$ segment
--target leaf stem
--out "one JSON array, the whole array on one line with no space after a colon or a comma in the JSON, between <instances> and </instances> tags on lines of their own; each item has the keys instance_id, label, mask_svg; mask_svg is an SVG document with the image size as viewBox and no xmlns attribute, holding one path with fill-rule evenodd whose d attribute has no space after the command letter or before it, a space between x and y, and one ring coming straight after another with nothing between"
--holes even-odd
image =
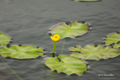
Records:
<instances>
[{"instance_id":1,"label":"leaf stem","mask_svg":"<svg viewBox=\"0 0 120 80\"><path fill-rule=\"evenodd\" d=\"M57 43L55 40L54 44L52 54L53 58L55 55L54 54L56 46L56 42Z\"/></svg>"},{"instance_id":2,"label":"leaf stem","mask_svg":"<svg viewBox=\"0 0 120 80\"><path fill-rule=\"evenodd\" d=\"M94 61L91 65L90 63L90 67L97 62L98 61Z\"/></svg>"},{"instance_id":3,"label":"leaf stem","mask_svg":"<svg viewBox=\"0 0 120 80\"><path fill-rule=\"evenodd\" d=\"M38 67L42 66L44 64L40 64L42 65L39 65L29 69L22 73L22 75L27 72Z\"/></svg>"},{"instance_id":4,"label":"leaf stem","mask_svg":"<svg viewBox=\"0 0 120 80\"><path fill-rule=\"evenodd\" d=\"M7 65L1 57L0 56L1 61L13 72L20 80L22 80L14 71L14 70L10 68L11 67Z\"/></svg>"}]
</instances>

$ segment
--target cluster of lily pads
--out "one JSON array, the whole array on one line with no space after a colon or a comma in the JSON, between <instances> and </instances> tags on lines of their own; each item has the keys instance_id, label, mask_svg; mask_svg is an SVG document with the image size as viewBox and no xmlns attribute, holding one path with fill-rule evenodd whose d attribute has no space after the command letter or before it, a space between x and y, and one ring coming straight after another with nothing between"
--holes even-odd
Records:
<instances>
[{"instance_id":1,"label":"cluster of lily pads","mask_svg":"<svg viewBox=\"0 0 120 80\"><path fill-rule=\"evenodd\" d=\"M84 47L78 46L70 48L69 47L69 51L72 51L73 53L69 55L71 56L64 55L60 55L56 57L49 57L45 60L44 64L48 67L53 71L55 70L59 73L61 73L62 72L67 74L68 75L75 74L79 75L86 71L87 71L87 65L84 60L96 60L112 58L116 57L120 55L120 48L119 50L120 45L119 40L120 42L120 33L114 33L112 34L111 34L104 39L105 41L105 45L107 45L107 47L105 47L102 45L95 46L93 45L87 45ZM0 55L4 57L8 57L18 59L27 59L36 58L40 56L42 57L44 56L43 54L44 50L41 48L36 48L35 46L27 45L17 46L19 45L13 45L8 47L6 46L11 40L9 36L5 34L0 32L0 47L1 45L0 51ZM88 32L89 31L89 27L88 23L85 23L74 21L68 24L64 23L63 23L56 25L51 28L49 32L50 32L53 37L56 34L60 36L60 39L68 37L71 38L75 38L76 36L80 36ZM112 44L112 48L111 46L108 46ZM77 42L76 44L78 44Z\"/></svg>"}]
</instances>

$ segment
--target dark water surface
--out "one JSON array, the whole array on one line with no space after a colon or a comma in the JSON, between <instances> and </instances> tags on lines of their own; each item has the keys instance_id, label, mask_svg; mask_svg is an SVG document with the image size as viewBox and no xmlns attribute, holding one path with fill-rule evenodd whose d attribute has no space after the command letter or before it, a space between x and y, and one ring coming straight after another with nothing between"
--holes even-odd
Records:
<instances>
[{"instance_id":1,"label":"dark water surface","mask_svg":"<svg viewBox=\"0 0 120 80\"><path fill-rule=\"evenodd\" d=\"M0 31L9 35L13 40L12 46L14 44L27 44L41 47L45 49L46 49L46 55L42 58L40 57L36 59L24 60L19 60L7 58L2 57L5 62L20 76L22 80L119 80L120 68L120 56L117 57L112 59L98 61L93 65L91 67L88 71L81 76L74 75L68 76L67 75L62 73L60 74L54 73L48 68L43 65L42 66L43 61L46 57L50 56L50 52L52 51L53 43L49 37L48 33L47 33L50 27L56 24L63 22L67 22L76 20L79 21L83 21L87 22L92 25L92 30L90 31L86 34L82 36L75 39L65 39L65 44L63 52L63 54L68 55L72 53L68 51L68 48L77 45L86 46L84 45L90 44L95 41L101 40L101 41L94 43L97 44L102 44L102 40L102 39L108 35L117 31L120 31L120 0L104 0L100 2L76 2L68 0L0 0ZM19 80L19 78L15 76L13 72L0 60L0 80ZM60 54L64 40L62 39L57 43L56 54ZM91 64L95 61L86 61L90 64ZM98 76L102 74L106 74L103 76ZM110 77L110 74L114 75ZM109 75L109 76L105 76L105 75Z\"/></svg>"}]
</instances>

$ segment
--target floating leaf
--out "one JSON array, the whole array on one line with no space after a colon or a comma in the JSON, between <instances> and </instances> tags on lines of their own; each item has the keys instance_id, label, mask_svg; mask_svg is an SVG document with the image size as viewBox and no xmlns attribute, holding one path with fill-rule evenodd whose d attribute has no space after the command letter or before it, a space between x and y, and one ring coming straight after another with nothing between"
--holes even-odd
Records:
<instances>
[{"instance_id":1,"label":"floating leaf","mask_svg":"<svg viewBox=\"0 0 120 80\"><path fill-rule=\"evenodd\" d=\"M71 48L68 50L73 51L78 51L73 53L69 56L77 57L75 58L81 58L85 59L94 60L106 59L115 57L120 55L120 50L118 49L114 49L110 47L104 47L101 45L100 45L96 47L93 45L87 45L86 47L82 48L79 46L78 46L75 48ZM80 52L82 53L77 53Z\"/></svg>"},{"instance_id":2,"label":"floating leaf","mask_svg":"<svg viewBox=\"0 0 120 80\"><path fill-rule=\"evenodd\" d=\"M62 56L57 56L59 57L57 58L50 57L46 59L45 64L47 66L52 70L57 70L58 73L62 73L61 72L68 74L67 75L73 74L77 74L77 75L81 74L85 71L87 71L86 63L83 61L77 58L65 56L66 55L60 55ZM61 61L58 60L58 58L60 59Z\"/></svg>"},{"instance_id":3,"label":"floating leaf","mask_svg":"<svg viewBox=\"0 0 120 80\"><path fill-rule=\"evenodd\" d=\"M76 1L81 1L88 2L99 1L103 1L101 0L73 0Z\"/></svg>"},{"instance_id":4,"label":"floating leaf","mask_svg":"<svg viewBox=\"0 0 120 80\"><path fill-rule=\"evenodd\" d=\"M53 35L56 34L60 35L60 38L71 37L72 38L76 38L74 37L79 36L85 34L87 31L88 33L89 27L87 23L83 23L74 21L72 22L68 25L66 23L62 23L53 27L50 29L50 33Z\"/></svg>"},{"instance_id":5,"label":"floating leaf","mask_svg":"<svg viewBox=\"0 0 120 80\"><path fill-rule=\"evenodd\" d=\"M110 35L106 38L104 39L106 40L105 44L108 45L115 43L118 43L116 42L120 41L120 33L118 34L119 33L114 33Z\"/></svg>"},{"instance_id":6,"label":"floating leaf","mask_svg":"<svg viewBox=\"0 0 120 80\"><path fill-rule=\"evenodd\" d=\"M10 41L10 37L9 36L5 34L0 32L0 46L6 46Z\"/></svg>"},{"instance_id":7,"label":"floating leaf","mask_svg":"<svg viewBox=\"0 0 120 80\"><path fill-rule=\"evenodd\" d=\"M10 46L9 48L5 47L2 47L0 50L0 54L4 57L9 57L13 58L22 59L35 58L39 56L43 56L43 53L41 52L45 52L40 48L36 48L35 46L25 45L20 46L16 45L12 45L14 46Z\"/></svg>"},{"instance_id":8,"label":"floating leaf","mask_svg":"<svg viewBox=\"0 0 120 80\"><path fill-rule=\"evenodd\" d=\"M119 48L120 47L120 43L118 43L112 46L115 48Z\"/></svg>"}]
</instances>

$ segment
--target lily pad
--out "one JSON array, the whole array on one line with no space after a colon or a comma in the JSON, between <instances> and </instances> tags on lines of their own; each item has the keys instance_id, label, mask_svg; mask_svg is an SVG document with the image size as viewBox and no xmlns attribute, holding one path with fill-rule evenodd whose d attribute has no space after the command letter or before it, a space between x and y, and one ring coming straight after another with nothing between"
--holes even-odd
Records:
<instances>
[{"instance_id":1,"label":"lily pad","mask_svg":"<svg viewBox=\"0 0 120 80\"><path fill-rule=\"evenodd\" d=\"M76 1L81 1L88 2L99 1L103 1L101 0L73 0Z\"/></svg>"},{"instance_id":2,"label":"lily pad","mask_svg":"<svg viewBox=\"0 0 120 80\"><path fill-rule=\"evenodd\" d=\"M96 48L94 45L87 45L87 46L83 48L79 46L78 45L75 49L74 47L69 49L69 51L78 51L73 53L69 56L73 56L73 57L85 59L94 60L106 59L116 57L120 55L120 50L119 49L115 49L110 47L103 47L102 45L98 45Z\"/></svg>"},{"instance_id":3,"label":"lily pad","mask_svg":"<svg viewBox=\"0 0 120 80\"><path fill-rule=\"evenodd\" d=\"M120 42L114 45L113 44L113 48L120 48Z\"/></svg>"},{"instance_id":4,"label":"lily pad","mask_svg":"<svg viewBox=\"0 0 120 80\"><path fill-rule=\"evenodd\" d=\"M88 24L87 23L83 23L75 21L71 22L68 26L66 23L62 23L53 27L50 29L50 33L53 35L57 34L60 35L60 38L70 37L71 38L75 38L76 36L80 36L88 32L89 28Z\"/></svg>"},{"instance_id":5,"label":"lily pad","mask_svg":"<svg viewBox=\"0 0 120 80\"><path fill-rule=\"evenodd\" d=\"M120 33L114 33L110 35L106 38L104 39L106 40L105 44L108 45L115 43L118 43L116 42L120 41Z\"/></svg>"},{"instance_id":6,"label":"lily pad","mask_svg":"<svg viewBox=\"0 0 120 80\"><path fill-rule=\"evenodd\" d=\"M44 52L42 48L36 48L35 46L27 45L17 46L19 45L15 45L11 46L9 48L5 47L2 47L0 50L0 54L4 57L9 57L19 59L26 59L35 58L39 56L43 56L43 52Z\"/></svg>"},{"instance_id":7,"label":"lily pad","mask_svg":"<svg viewBox=\"0 0 120 80\"><path fill-rule=\"evenodd\" d=\"M47 66L52 70L57 70L58 73L62 73L61 72L68 74L67 75L73 74L77 74L77 75L81 74L85 71L87 71L87 67L85 62L80 59L72 57L64 56L66 55L60 55L62 56L57 56L59 57L57 58L50 57L46 59L45 64ZM58 58L60 59L61 61L58 60Z\"/></svg>"},{"instance_id":8,"label":"lily pad","mask_svg":"<svg viewBox=\"0 0 120 80\"><path fill-rule=\"evenodd\" d=\"M9 36L5 34L0 32L0 46L6 46L10 41L10 37Z\"/></svg>"}]
</instances>

